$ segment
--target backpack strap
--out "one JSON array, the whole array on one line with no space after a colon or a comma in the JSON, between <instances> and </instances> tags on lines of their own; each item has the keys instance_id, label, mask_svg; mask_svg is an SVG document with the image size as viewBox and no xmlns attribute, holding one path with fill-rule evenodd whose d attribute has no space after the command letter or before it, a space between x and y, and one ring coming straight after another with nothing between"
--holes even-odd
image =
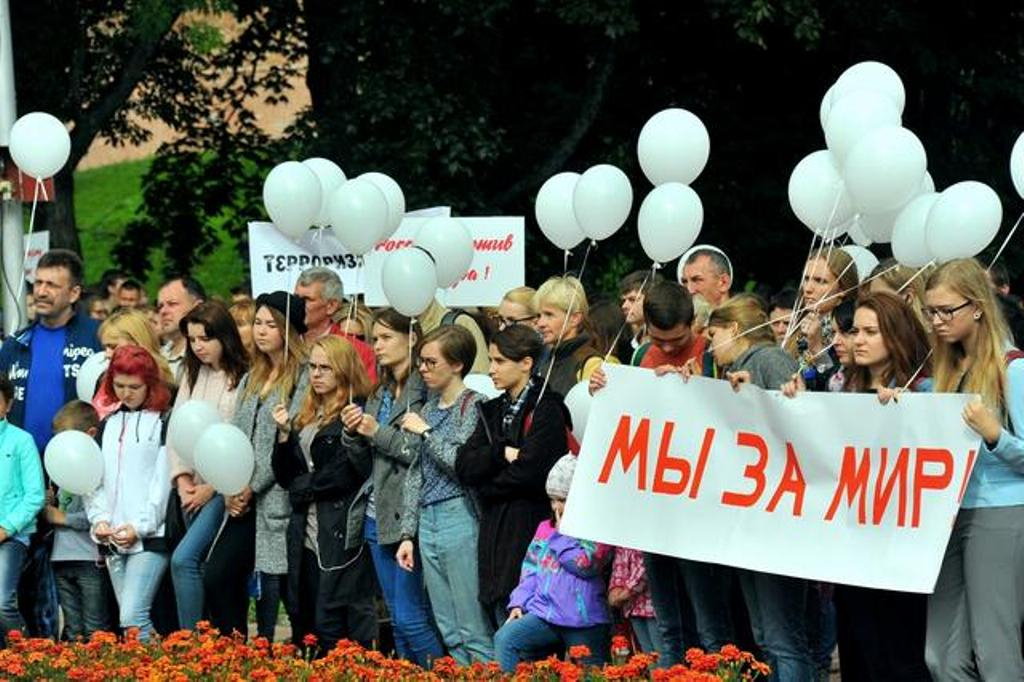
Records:
<instances>
[{"instance_id":1,"label":"backpack strap","mask_svg":"<svg viewBox=\"0 0 1024 682\"><path fill-rule=\"evenodd\" d=\"M640 367L643 360L651 347L651 342L642 343L634 352L630 364L636 367Z\"/></svg>"},{"instance_id":2,"label":"backpack strap","mask_svg":"<svg viewBox=\"0 0 1024 682\"><path fill-rule=\"evenodd\" d=\"M470 315L465 310L458 308L454 308L449 310L443 315L439 326L453 326L460 315Z\"/></svg>"},{"instance_id":3,"label":"backpack strap","mask_svg":"<svg viewBox=\"0 0 1024 682\"><path fill-rule=\"evenodd\" d=\"M568 449L571 454L578 456L581 448L581 445L575 437L568 425L566 424L565 429ZM532 426L533 418L533 411L531 410L524 419L524 437L528 434Z\"/></svg>"}]
</instances>

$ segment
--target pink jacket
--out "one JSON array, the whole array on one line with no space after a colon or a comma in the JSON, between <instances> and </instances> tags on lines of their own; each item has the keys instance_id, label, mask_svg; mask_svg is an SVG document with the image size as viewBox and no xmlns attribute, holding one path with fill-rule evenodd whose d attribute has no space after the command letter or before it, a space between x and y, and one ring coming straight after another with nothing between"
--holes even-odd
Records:
<instances>
[{"instance_id":1,"label":"pink jacket","mask_svg":"<svg viewBox=\"0 0 1024 682\"><path fill-rule=\"evenodd\" d=\"M615 551L612 567L612 572L609 584L609 590L616 588L628 590L633 596L623 608L623 615L627 617L654 618L655 615L646 578L642 552L638 550L618 547Z\"/></svg>"}]
</instances>

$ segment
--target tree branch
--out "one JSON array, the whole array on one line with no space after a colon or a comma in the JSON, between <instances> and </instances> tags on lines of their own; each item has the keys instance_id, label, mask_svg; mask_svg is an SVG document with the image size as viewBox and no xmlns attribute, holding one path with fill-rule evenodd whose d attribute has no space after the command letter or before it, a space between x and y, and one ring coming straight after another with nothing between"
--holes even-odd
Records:
<instances>
[{"instance_id":1,"label":"tree branch","mask_svg":"<svg viewBox=\"0 0 1024 682\"><path fill-rule=\"evenodd\" d=\"M617 43L613 41L603 53L590 78L585 96L576 119L566 134L553 148L550 154L542 161L534 166L534 171L496 195L491 203L496 207L507 206L515 199L532 188L537 187L546 179L563 168L593 124L601 110L614 69Z\"/></svg>"},{"instance_id":2,"label":"tree branch","mask_svg":"<svg viewBox=\"0 0 1024 682\"><path fill-rule=\"evenodd\" d=\"M144 76L153 56L158 50L165 36L170 32L182 11L169 12L157 30L146 36L138 36L130 54L126 60L119 79L94 105L75 118L75 126L71 133L71 151L67 168L74 169L88 150L94 139L114 114L123 106Z\"/></svg>"}]
</instances>

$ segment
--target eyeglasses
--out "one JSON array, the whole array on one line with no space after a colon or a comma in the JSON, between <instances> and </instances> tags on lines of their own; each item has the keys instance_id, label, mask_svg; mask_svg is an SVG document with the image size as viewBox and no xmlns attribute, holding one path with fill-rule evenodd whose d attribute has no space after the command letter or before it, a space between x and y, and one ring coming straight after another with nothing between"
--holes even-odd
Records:
<instances>
[{"instance_id":1,"label":"eyeglasses","mask_svg":"<svg viewBox=\"0 0 1024 682\"><path fill-rule=\"evenodd\" d=\"M438 360L434 358L419 358L417 362L417 367L422 367L429 371L431 371L436 368L438 364Z\"/></svg>"},{"instance_id":2,"label":"eyeglasses","mask_svg":"<svg viewBox=\"0 0 1024 682\"><path fill-rule=\"evenodd\" d=\"M941 322L950 322L957 312L974 303L969 300L957 306L953 307L924 307L922 311L926 318L931 320L937 317Z\"/></svg>"},{"instance_id":3,"label":"eyeglasses","mask_svg":"<svg viewBox=\"0 0 1024 682\"><path fill-rule=\"evenodd\" d=\"M497 314L493 314L490 319L495 320L500 330L523 323L532 321L538 318L539 316L535 315L519 318L507 318Z\"/></svg>"}]
</instances>

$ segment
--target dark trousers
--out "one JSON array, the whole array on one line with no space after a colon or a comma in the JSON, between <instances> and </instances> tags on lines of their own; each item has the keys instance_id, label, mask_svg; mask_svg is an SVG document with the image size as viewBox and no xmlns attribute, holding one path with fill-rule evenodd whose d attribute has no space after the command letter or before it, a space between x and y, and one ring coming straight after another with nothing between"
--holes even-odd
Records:
<instances>
[{"instance_id":1,"label":"dark trousers","mask_svg":"<svg viewBox=\"0 0 1024 682\"><path fill-rule=\"evenodd\" d=\"M60 604L64 619L64 626L62 632L62 639L70 641L89 638L95 631L112 631L111 613L108 607L111 597L111 590L105 565L94 561L58 561L53 564Z\"/></svg>"},{"instance_id":2,"label":"dark trousers","mask_svg":"<svg viewBox=\"0 0 1024 682\"><path fill-rule=\"evenodd\" d=\"M287 574L271 574L262 572L257 575L258 585L256 603L257 635L273 641L281 602L287 602Z\"/></svg>"},{"instance_id":3,"label":"dark trousers","mask_svg":"<svg viewBox=\"0 0 1024 682\"><path fill-rule=\"evenodd\" d=\"M866 588L846 585L836 585L834 596L836 611L840 663L842 679L869 682L885 680L924 681L931 679L924 659L927 605L927 595Z\"/></svg>"},{"instance_id":4,"label":"dark trousers","mask_svg":"<svg viewBox=\"0 0 1024 682\"><path fill-rule=\"evenodd\" d=\"M351 639L370 649L378 637L378 626L374 590L367 591L357 599L344 600L333 594L321 590L325 580L330 580L335 576L321 571L315 552L304 548L302 552L297 600L298 613L290 615L293 632L293 643L301 647L304 635L312 633L317 637L320 655L327 654L341 639ZM368 549L364 547L362 556L343 571L372 573L373 569Z\"/></svg>"},{"instance_id":5,"label":"dark trousers","mask_svg":"<svg viewBox=\"0 0 1024 682\"><path fill-rule=\"evenodd\" d=\"M205 597L211 625L227 636L236 631L244 636L248 635L248 608L249 598L248 587L249 579L254 567L255 553L255 514L251 511L240 517L229 517L215 542L204 571L203 580Z\"/></svg>"}]
</instances>

